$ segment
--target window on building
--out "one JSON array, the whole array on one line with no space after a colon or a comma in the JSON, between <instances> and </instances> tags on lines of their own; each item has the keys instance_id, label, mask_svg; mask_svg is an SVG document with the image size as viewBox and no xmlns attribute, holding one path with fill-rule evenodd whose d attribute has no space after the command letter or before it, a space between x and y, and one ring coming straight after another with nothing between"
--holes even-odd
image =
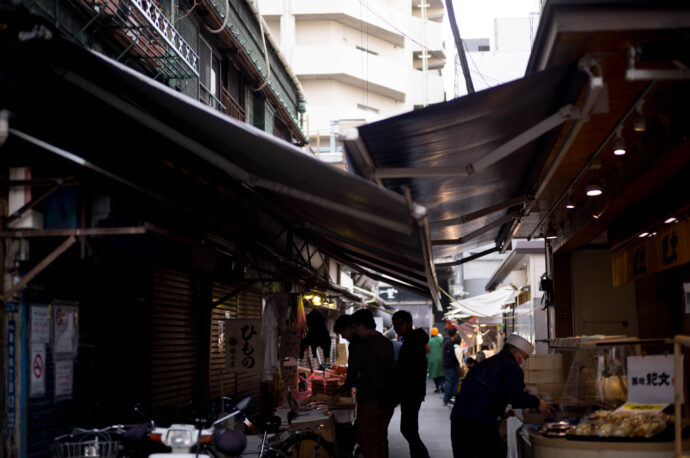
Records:
<instances>
[{"instance_id":1,"label":"window on building","mask_svg":"<svg viewBox=\"0 0 690 458\"><path fill-rule=\"evenodd\" d=\"M478 47L478 51L482 52L483 51L490 51L490 49L489 45L479 45Z\"/></svg>"},{"instance_id":2,"label":"window on building","mask_svg":"<svg viewBox=\"0 0 690 458\"><path fill-rule=\"evenodd\" d=\"M218 102L220 99L220 59L214 54L213 49L207 41L202 38L200 41L199 56L199 60L200 70L199 74L200 92L200 100L215 108L221 108Z\"/></svg>"},{"instance_id":3,"label":"window on building","mask_svg":"<svg viewBox=\"0 0 690 458\"><path fill-rule=\"evenodd\" d=\"M360 109L364 111L375 113L379 114L379 109L373 107L358 103L357 106Z\"/></svg>"},{"instance_id":4,"label":"window on building","mask_svg":"<svg viewBox=\"0 0 690 458\"><path fill-rule=\"evenodd\" d=\"M360 46L356 46L356 50L357 49L364 52L374 55L379 55L379 53L374 51Z\"/></svg>"}]
</instances>

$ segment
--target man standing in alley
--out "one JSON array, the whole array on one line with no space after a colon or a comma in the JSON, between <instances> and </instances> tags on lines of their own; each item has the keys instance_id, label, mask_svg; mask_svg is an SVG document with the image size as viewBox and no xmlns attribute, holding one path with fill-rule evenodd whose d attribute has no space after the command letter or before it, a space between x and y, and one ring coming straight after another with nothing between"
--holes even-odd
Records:
<instances>
[{"instance_id":1,"label":"man standing in alley","mask_svg":"<svg viewBox=\"0 0 690 458\"><path fill-rule=\"evenodd\" d=\"M357 411L356 427L359 445L364 458L388 458L388 428L394 409L385 403L386 394L392 391L391 376L393 369L393 343L376 330L372 312L367 309L359 309L351 317L356 332L350 339L347 378L340 392L351 390L353 385L356 389ZM337 331L344 337L349 336L349 320L344 318L341 323L336 323Z\"/></svg>"},{"instance_id":2,"label":"man standing in alley","mask_svg":"<svg viewBox=\"0 0 690 458\"><path fill-rule=\"evenodd\" d=\"M442 350L443 356L442 354L443 369L445 378L444 397L444 406L448 406L451 402L451 398L456 395L460 376L460 365L455 352L455 345L457 341L457 329L453 327L447 329L447 336L444 340Z\"/></svg>"},{"instance_id":3,"label":"man standing in alley","mask_svg":"<svg viewBox=\"0 0 690 458\"><path fill-rule=\"evenodd\" d=\"M477 364L466 376L451 413L451 438L454 458L505 457L506 451L498 431L499 423L505 412L507 404L511 404L513 408L538 408L541 413L550 413L554 410L543 400L525 392L524 375L521 367L533 351L533 346L527 340L513 333L507 339L504 348L497 354Z\"/></svg>"},{"instance_id":4,"label":"man standing in alley","mask_svg":"<svg viewBox=\"0 0 690 458\"><path fill-rule=\"evenodd\" d=\"M428 451L420 437L418 422L419 411L426 393L426 373L427 369L426 354L426 345L429 340L427 333L421 328L413 329L413 320L411 315L408 311L400 310L393 315L392 320L395 331L402 340L402 344L394 373L400 400L401 415L400 422L400 431L409 444L411 458L429 458Z\"/></svg>"}]
</instances>

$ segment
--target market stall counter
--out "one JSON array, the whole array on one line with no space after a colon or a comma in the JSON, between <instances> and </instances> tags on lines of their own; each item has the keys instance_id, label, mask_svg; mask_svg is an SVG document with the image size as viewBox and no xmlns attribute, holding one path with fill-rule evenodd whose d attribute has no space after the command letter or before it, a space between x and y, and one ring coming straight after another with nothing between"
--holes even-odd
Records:
<instances>
[{"instance_id":1,"label":"market stall counter","mask_svg":"<svg viewBox=\"0 0 690 458\"><path fill-rule=\"evenodd\" d=\"M535 394L551 396L558 411L548 419L534 412L525 411L518 414L523 423L517 431L517 456L546 458L553 457L675 457L674 430L676 421L684 428L688 423L672 415L673 390L676 379L670 349L671 339L597 338L574 338L550 342L550 355L534 358L531 365L524 369L528 389ZM684 439L682 449L690 450L690 440Z\"/></svg>"},{"instance_id":2,"label":"market stall counter","mask_svg":"<svg viewBox=\"0 0 690 458\"><path fill-rule=\"evenodd\" d=\"M657 442L625 442L621 441L613 442L569 440L565 438L549 438L535 432L529 432L529 439L531 443L534 458L586 458L590 457L603 458L633 458L637 457L654 458L674 458L674 445L673 441ZM690 449L690 440L685 439L683 443L683 449Z\"/></svg>"}]
</instances>

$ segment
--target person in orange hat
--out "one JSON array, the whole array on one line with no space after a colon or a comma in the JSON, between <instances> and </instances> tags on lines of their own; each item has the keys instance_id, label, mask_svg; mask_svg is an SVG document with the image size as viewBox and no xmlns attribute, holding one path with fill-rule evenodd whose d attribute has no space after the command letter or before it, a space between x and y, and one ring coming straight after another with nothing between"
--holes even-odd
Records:
<instances>
[{"instance_id":1,"label":"person in orange hat","mask_svg":"<svg viewBox=\"0 0 690 458\"><path fill-rule=\"evenodd\" d=\"M428 344L429 349L428 366L428 370L429 378L433 379L435 384L435 393L443 392L445 379L442 364L442 355L443 337L439 335L438 328L434 327L430 331L431 337Z\"/></svg>"}]
</instances>

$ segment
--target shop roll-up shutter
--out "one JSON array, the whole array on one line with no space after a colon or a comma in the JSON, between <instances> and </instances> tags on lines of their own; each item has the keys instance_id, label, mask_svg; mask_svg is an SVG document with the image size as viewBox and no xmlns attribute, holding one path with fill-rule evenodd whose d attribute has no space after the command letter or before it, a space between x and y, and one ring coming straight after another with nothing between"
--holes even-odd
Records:
<instances>
[{"instance_id":1,"label":"shop roll-up shutter","mask_svg":"<svg viewBox=\"0 0 690 458\"><path fill-rule=\"evenodd\" d=\"M191 275L184 272L162 267L155 267L153 272L152 291L152 322L151 379L152 403L153 407L185 405L194 400L200 380L200 365L198 361L198 350L200 318L201 311L197 304L198 300L198 285Z\"/></svg>"},{"instance_id":2,"label":"shop roll-up shutter","mask_svg":"<svg viewBox=\"0 0 690 458\"><path fill-rule=\"evenodd\" d=\"M209 386L211 397L223 396L231 396L240 399L246 396L252 396L257 407L260 403L260 373L246 375L242 374L236 375L225 370L226 352L224 332L226 319L261 319L262 301L260 290L247 290L234 297L228 299L213 309L211 320L211 354ZM236 288L214 282L213 289L213 300L215 301L231 293Z\"/></svg>"}]
</instances>

